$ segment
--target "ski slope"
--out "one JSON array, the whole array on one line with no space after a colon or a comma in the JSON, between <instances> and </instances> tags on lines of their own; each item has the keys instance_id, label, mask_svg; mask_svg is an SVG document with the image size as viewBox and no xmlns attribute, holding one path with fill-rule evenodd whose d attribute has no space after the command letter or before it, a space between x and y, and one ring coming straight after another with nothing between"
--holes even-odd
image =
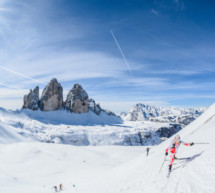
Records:
<instances>
[{"instance_id":1,"label":"ski slope","mask_svg":"<svg viewBox=\"0 0 215 193\"><path fill-rule=\"evenodd\" d=\"M11 138L20 139L19 137L11 135L3 137L5 141L0 146L0 192L5 193L48 193L54 192L53 186L63 184L63 193L140 193L215 193L215 146L214 142L215 136L215 103L203 114L196 120L179 132L181 139L185 142L209 142L209 144L196 144L193 146L181 146L177 154L177 158L188 157L192 158L187 160L174 161L173 170L169 178L167 179L168 161L165 162L161 172L159 173L160 168L165 156L164 153L173 137L158 146L151 147L150 154L146 157L145 147L137 146L133 146L129 147L125 146L75 146L58 144L38 143L21 140L22 142L15 140L11 144ZM8 130L6 125L1 125L1 128Z\"/></svg>"}]
</instances>

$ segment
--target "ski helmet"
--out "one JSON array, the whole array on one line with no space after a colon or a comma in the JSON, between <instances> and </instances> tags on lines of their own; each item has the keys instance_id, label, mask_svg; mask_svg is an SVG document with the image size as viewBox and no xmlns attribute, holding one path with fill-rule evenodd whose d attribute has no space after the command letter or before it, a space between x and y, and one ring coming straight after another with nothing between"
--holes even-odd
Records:
<instances>
[{"instance_id":1,"label":"ski helmet","mask_svg":"<svg viewBox=\"0 0 215 193\"><path fill-rule=\"evenodd\" d=\"M180 140L180 136L178 135L176 135L174 139L175 142L179 142Z\"/></svg>"}]
</instances>

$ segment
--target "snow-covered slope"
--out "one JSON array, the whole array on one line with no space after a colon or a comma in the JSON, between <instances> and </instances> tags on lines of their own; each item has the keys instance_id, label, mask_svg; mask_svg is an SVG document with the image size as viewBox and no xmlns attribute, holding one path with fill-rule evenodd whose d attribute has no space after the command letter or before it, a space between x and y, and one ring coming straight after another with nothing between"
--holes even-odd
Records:
<instances>
[{"instance_id":1,"label":"snow-covered slope","mask_svg":"<svg viewBox=\"0 0 215 193\"><path fill-rule=\"evenodd\" d=\"M175 161L170 178L166 178L167 172L168 161L166 161L160 174L159 171L164 158L165 149L173 139L168 139L163 143L150 149L150 155L147 157L144 147L101 146L97 147L89 146L81 147L57 144L37 143L26 143L4 144L0 145L0 192L9 193L50 193L55 191L51 188L62 183L64 188L63 193L81 193L85 192L90 193L99 193L103 192L108 193L173 193L215 193L215 145L214 141L215 135L215 103L206 112L184 129L180 131L181 139L186 142L209 142L209 144L195 144L193 147L181 146L176 157L192 157L188 160Z\"/></svg>"},{"instance_id":2,"label":"snow-covered slope","mask_svg":"<svg viewBox=\"0 0 215 193\"><path fill-rule=\"evenodd\" d=\"M159 172L164 156L165 149L169 144L173 138L167 140L163 143L153 148L149 157L147 157L143 154L129 161L127 161L119 167L115 168L103 176L103 178L100 177L96 182L99 186L91 184L92 190L91 192L99 192L103 189L107 190L106 193L112 192L117 193L123 192L128 193L138 192L163 193L215 193L215 187L214 183L215 179L215 145L214 141L215 135L215 103L202 115L195 121L185 128L180 133L181 137L184 141L197 143L206 142L210 144L197 144L191 147L181 146L179 151L176 157L192 157L188 160L175 161L173 168L173 171L169 179L167 176L167 171L168 161L165 162L163 169L160 174ZM82 191L87 190L86 186L85 189L83 187Z\"/></svg>"},{"instance_id":3,"label":"snow-covered slope","mask_svg":"<svg viewBox=\"0 0 215 193\"><path fill-rule=\"evenodd\" d=\"M23 141L26 141L27 139L19 134L18 135L18 131L13 127L8 125L1 122L0 123L0 144L11 143Z\"/></svg>"},{"instance_id":4,"label":"snow-covered slope","mask_svg":"<svg viewBox=\"0 0 215 193\"><path fill-rule=\"evenodd\" d=\"M177 132L182 128L180 124L172 124L171 121L152 121L152 114L150 120L140 121L124 121L123 123L121 118L117 116L109 114L106 112L102 111L98 114L91 112L79 114L73 113L63 110L44 112L39 110L37 111L33 111L28 109L24 109L15 111L11 111L0 109L0 121L14 130L19 135L30 138L37 141L51 143L56 143L76 145L127 145L131 146L135 145L157 145ZM180 114L186 115L186 112L181 110L175 111L173 107L170 114L170 109L167 114L176 117ZM158 108L148 106L144 106L148 113L157 112L158 115ZM190 109L191 114L200 114L200 111L191 111ZM160 115L163 115L164 109L159 111ZM143 105L141 105L139 109L143 109ZM159 116L156 118L161 120Z\"/></svg>"},{"instance_id":5,"label":"snow-covered slope","mask_svg":"<svg viewBox=\"0 0 215 193\"><path fill-rule=\"evenodd\" d=\"M8 125L16 131L19 135L26 136L40 142L57 143L77 145L140 145L153 145L161 143L160 136L155 132L160 129L168 127L168 124L164 123L144 122L129 122L121 123L121 119L116 116L112 116L102 112L98 115L92 112L80 114L76 114L65 111L53 111L49 112L33 111L25 109L20 111L8 111L0 108L0 121L6 125Z\"/></svg>"}]
</instances>

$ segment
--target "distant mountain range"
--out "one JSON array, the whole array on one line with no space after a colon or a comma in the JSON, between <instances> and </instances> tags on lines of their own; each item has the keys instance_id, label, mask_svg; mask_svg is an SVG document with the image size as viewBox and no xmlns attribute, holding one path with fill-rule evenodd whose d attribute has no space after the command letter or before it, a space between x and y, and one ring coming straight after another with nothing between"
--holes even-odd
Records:
<instances>
[{"instance_id":1,"label":"distant mountain range","mask_svg":"<svg viewBox=\"0 0 215 193\"><path fill-rule=\"evenodd\" d=\"M202 107L203 108L189 108L169 107L157 107L145 104L138 103L131 108L128 113L121 113L120 117L121 116L123 120L128 121L148 121L164 123L176 124L180 124L183 127L189 124L190 123L198 117L204 112L205 112L206 108Z\"/></svg>"},{"instance_id":2,"label":"distant mountain range","mask_svg":"<svg viewBox=\"0 0 215 193\"><path fill-rule=\"evenodd\" d=\"M110 115L106 111L102 111L98 114L90 110L86 113L72 113L66 110L45 111L25 109L14 111L10 111L0 108L0 134L5 137L0 139L0 143L3 143L15 141L22 141L25 137L29 140L51 143L59 143L75 145L126 145L130 146L155 145L170 137L199 116L205 110L204 108L196 109L182 109L174 107L163 108L140 104L136 104L128 113L124 113L121 117Z\"/></svg>"},{"instance_id":3,"label":"distant mountain range","mask_svg":"<svg viewBox=\"0 0 215 193\"><path fill-rule=\"evenodd\" d=\"M68 94L65 101L63 99L63 88L54 77L44 89L40 98L39 93L39 86L24 96L24 102L22 110L10 111L0 108L0 134L5 137L0 140L0 144L13 141L21 141L25 138L38 141L50 143L59 143L75 145L127 145L131 146L136 145L155 145L170 137L179 131L198 117L207 109L203 108L190 108L166 107L157 107L139 103L133 106L127 113L121 113L120 117L110 111L102 109L93 99L89 98L87 93L80 84L75 84Z\"/></svg>"}]
</instances>

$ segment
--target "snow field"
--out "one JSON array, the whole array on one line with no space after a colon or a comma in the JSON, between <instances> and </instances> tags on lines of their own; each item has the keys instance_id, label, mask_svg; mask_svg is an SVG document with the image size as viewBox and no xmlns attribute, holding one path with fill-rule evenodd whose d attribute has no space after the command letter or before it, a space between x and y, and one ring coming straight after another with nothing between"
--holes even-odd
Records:
<instances>
[{"instance_id":1,"label":"snow field","mask_svg":"<svg viewBox=\"0 0 215 193\"><path fill-rule=\"evenodd\" d=\"M24 110L13 112L15 111L8 111L0 109L0 123L2 123L6 126L8 131L4 130L5 133L11 130L15 131L17 133L22 137L30 139L34 141L47 142L57 143L61 144L84 145L130 145L129 142L124 142L128 137L131 138L133 145L141 145L139 138L137 135L138 132L154 132L158 129L162 127L167 127L170 125L167 123L158 123L147 121L140 121L138 122L128 121L119 124L119 122L115 116L98 116L90 112L82 115L73 114L63 111L47 112ZM149 145L153 143L158 144L161 142L159 136L152 136L152 138L145 141L144 142L145 145ZM80 123L77 125L75 124ZM1 138L0 141L1 144Z\"/></svg>"},{"instance_id":2,"label":"snow field","mask_svg":"<svg viewBox=\"0 0 215 193\"><path fill-rule=\"evenodd\" d=\"M106 146L95 147L91 146L87 147L86 146L80 147L58 144L36 143L25 143L3 144L5 145L0 145L0 154L3 155L0 161L0 192L9 193L18 192L23 193L32 192L30 193L39 192L52 192L52 187L61 183L67 188L71 187L74 191L84 184L89 182L105 173L110 169L120 166L125 160L130 160L137 156L141 153L145 153L143 148L134 147ZM73 185L77 185L74 189Z\"/></svg>"},{"instance_id":3,"label":"snow field","mask_svg":"<svg viewBox=\"0 0 215 193\"><path fill-rule=\"evenodd\" d=\"M48 193L54 192L53 186L62 183L64 187L63 193L69 193L73 192L78 193L170 193L215 193L215 151L214 147L215 131L215 105L212 105L208 110L195 121L179 132L181 139L185 142L207 142L210 144L196 144L193 146L181 146L177 154L177 158L192 157L188 160L176 160L173 166L173 170L169 178L167 179L168 161L165 162L161 172L159 172L162 163L165 157L164 153L173 137L167 140L161 144L152 148L148 157L146 157L145 147L137 146L76 146L57 144L53 144L34 142L24 142L6 143L0 145L0 192L5 193ZM10 132L10 128L5 125L1 126ZM4 136L5 143L9 137ZM19 138L17 136L9 135L16 139Z\"/></svg>"}]
</instances>

